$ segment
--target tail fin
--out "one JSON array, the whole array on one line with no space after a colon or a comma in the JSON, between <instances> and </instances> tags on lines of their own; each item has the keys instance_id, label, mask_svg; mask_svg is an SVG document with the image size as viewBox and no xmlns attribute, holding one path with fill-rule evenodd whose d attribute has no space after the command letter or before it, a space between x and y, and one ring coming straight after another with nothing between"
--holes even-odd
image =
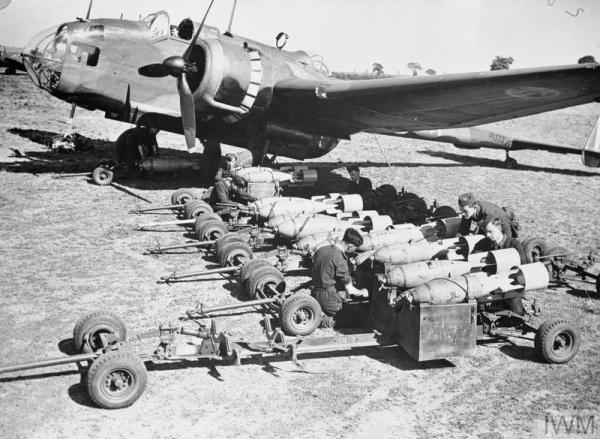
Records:
<instances>
[{"instance_id":1,"label":"tail fin","mask_svg":"<svg viewBox=\"0 0 600 439\"><path fill-rule=\"evenodd\" d=\"M600 121L600 114L597 120L591 133L582 151L582 161L585 166L592 167L600 167L600 137L598 134L598 129Z\"/></svg>"}]
</instances>

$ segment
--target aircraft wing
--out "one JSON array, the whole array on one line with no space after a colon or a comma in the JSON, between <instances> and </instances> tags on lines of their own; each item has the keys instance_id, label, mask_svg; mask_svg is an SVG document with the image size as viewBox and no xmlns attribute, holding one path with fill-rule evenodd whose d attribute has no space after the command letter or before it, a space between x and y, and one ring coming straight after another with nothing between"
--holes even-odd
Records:
<instances>
[{"instance_id":1,"label":"aircraft wing","mask_svg":"<svg viewBox=\"0 0 600 439\"><path fill-rule=\"evenodd\" d=\"M277 82L274 88L273 100L303 128L341 136L363 131L383 130L396 131L417 131L474 126L543 112L600 100L600 64L578 64L553 67L416 77L408 77L368 80L319 80L298 78Z\"/></svg>"}]
</instances>

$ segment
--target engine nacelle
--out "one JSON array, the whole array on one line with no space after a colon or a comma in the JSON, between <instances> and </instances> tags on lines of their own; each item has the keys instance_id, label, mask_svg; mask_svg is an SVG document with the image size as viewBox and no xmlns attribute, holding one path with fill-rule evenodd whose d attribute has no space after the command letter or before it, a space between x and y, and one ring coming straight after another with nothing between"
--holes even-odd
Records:
<instances>
[{"instance_id":1,"label":"engine nacelle","mask_svg":"<svg viewBox=\"0 0 600 439\"><path fill-rule=\"evenodd\" d=\"M279 124L270 122L266 128L266 134L270 141L268 152L296 159L314 158L323 156L336 147L339 142L339 139L332 137L308 134L299 130Z\"/></svg>"}]
</instances>

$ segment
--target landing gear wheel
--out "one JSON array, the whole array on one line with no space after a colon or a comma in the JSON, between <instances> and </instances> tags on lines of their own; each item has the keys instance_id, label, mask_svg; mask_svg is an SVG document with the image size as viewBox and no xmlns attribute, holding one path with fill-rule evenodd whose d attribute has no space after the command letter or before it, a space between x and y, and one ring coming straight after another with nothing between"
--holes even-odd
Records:
<instances>
[{"instance_id":1,"label":"landing gear wheel","mask_svg":"<svg viewBox=\"0 0 600 439\"><path fill-rule=\"evenodd\" d=\"M171 195L171 205L179 205L186 204L190 201L196 199L196 195L191 191L187 189L180 189L176 191Z\"/></svg>"},{"instance_id":2,"label":"landing gear wheel","mask_svg":"<svg viewBox=\"0 0 600 439\"><path fill-rule=\"evenodd\" d=\"M258 268L268 266L272 266L266 259L262 258L258 258L247 262L243 264L240 270L239 275L239 279L245 291L248 291L247 282L250 277Z\"/></svg>"},{"instance_id":3,"label":"landing gear wheel","mask_svg":"<svg viewBox=\"0 0 600 439\"><path fill-rule=\"evenodd\" d=\"M506 169L516 169L518 168L518 164L517 160L511 157L507 157L505 160L504 164Z\"/></svg>"},{"instance_id":4,"label":"landing gear wheel","mask_svg":"<svg viewBox=\"0 0 600 439\"><path fill-rule=\"evenodd\" d=\"M271 265L256 268L250 274L247 283L246 293L249 298L253 299L257 297L260 298L272 297L274 294L269 286L270 286L276 289L279 294L285 292L286 286L283 274L276 268Z\"/></svg>"},{"instance_id":5,"label":"landing gear wheel","mask_svg":"<svg viewBox=\"0 0 600 439\"><path fill-rule=\"evenodd\" d=\"M524 250L527 263L531 263L536 262L546 253L547 249L547 244L543 239L534 237L527 240L525 245L524 243Z\"/></svg>"},{"instance_id":6,"label":"landing gear wheel","mask_svg":"<svg viewBox=\"0 0 600 439\"><path fill-rule=\"evenodd\" d=\"M126 340L127 333L125 325L121 319L116 315L107 311L96 311L82 317L76 323L73 332L73 337L76 348L78 352L94 352L104 347L104 337L109 336L114 337L117 342Z\"/></svg>"},{"instance_id":7,"label":"landing gear wheel","mask_svg":"<svg viewBox=\"0 0 600 439\"><path fill-rule=\"evenodd\" d=\"M437 219L441 219L452 218L458 216L457 212L450 206L440 206L433 212L433 216Z\"/></svg>"},{"instance_id":8,"label":"landing gear wheel","mask_svg":"<svg viewBox=\"0 0 600 439\"><path fill-rule=\"evenodd\" d=\"M219 256L222 252L223 247L227 244L234 242L247 243L247 240L243 238L240 234L233 232L228 232L219 238L215 244L214 250L216 255L217 255L217 259L220 259Z\"/></svg>"},{"instance_id":9,"label":"landing gear wheel","mask_svg":"<svg viewBox=\"0 0 600 439\"><path fill-rule=\"evenodd\" d=\"M219 262L222 267L233 266L238 266L249 260L253 259L253 253L248 244L241 242L230 242L222 247L221 251L217 255Z\"/></svg>"},{"instance_id":10,"label":"landing gear wheel","mask_svg":"<svg viewBox=\"0 0 600 439\"><path fill-rule=\"evenodd\" d=\"M134 353L127 351L117 351L108 351L93 361L87 375L87 389L92 400L100 407L108 409L114 409L128 407L138 400L145 390L147 379L147 371L144 365Z\"/></svg>"},{"instance_id":11,"label":"landing gear wheel","mask_svg":"<svg viewBox=\"0 0 600 439\"><path fill-rule=\"evenodd\" d=\"M227 229L223 221L219 220L213 220L204 223L200 228L196 235L200 241L209 241L216 240L227 233Z\"/></svg>"},{"instance_id":12,"label":"landing gear wheel","mask_svg":"<svg viewBox=\"0 0 600 439\"><path fill-rule=\"evenodd\" d=\"M577 353L580 345L580 338L574 326L564 319L550 319L543 322L537 331L535 336L534 345L536 353L547 362L560 364L569 362Z\"/></svg>"},{"instance_id":13,"label":"landing gear wheel","mask_svg":"<svg viewBox=\"0 0 600 439\"><path fill-rule=\"evenodd\" d=\"M140 162L142 158L139 151L137 143L138 133L139 128L130 128L122 133L117 139L115 145L117 163L129 166L135 165L135 163Z\"/></svg>"},{"instance_id":14,"label":"landing gear wheel","mask_svg":"<svg viewBox=\"0 0 600 439\"><path fill-rule=\"evenodd\" d=\"M189 219L194 219L204 213L212 213L214 212L212 208L209 204L202 200L195 199L187 203L185 207L185 217Z\"/></svg>"},{"instance_id":15,"label":"landing gear wheel","mask_svg":"<svg viewBox=\"0 0 600 439\"><path fill-rule=\"evenodd\" d=\"M319 327L322 317L322 311L320 306L316 299L311 296L304 294L296 294L286 299L282 306L280 319L282 328L285 334L293 336L296 335L303 336L311 334Z\"/></svg>"}]
</instances>

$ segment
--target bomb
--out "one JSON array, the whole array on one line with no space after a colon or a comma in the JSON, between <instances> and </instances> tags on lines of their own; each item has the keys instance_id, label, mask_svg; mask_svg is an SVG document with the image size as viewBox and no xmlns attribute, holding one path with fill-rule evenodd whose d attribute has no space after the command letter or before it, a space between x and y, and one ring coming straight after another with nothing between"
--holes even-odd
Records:
<instances>
[{"instance_id":1,"label":"bomb","mask_svg":"<svg viewBox=\"0 0 600 439\"><path fill-rule=\"evenodd\" d=\"M415 287L437 278L450 278L478 271L484 271L495 274L509 270L520 265L520 257L517 250L511 248L494 251L470 254L467 261L441 260L422 261L401 265L385 265L385 273L378 275L379 281L384 284L404 289Z\"/></svg>"},{"instance_id":2,"label":"bomb","mask_svg":"<svg viewBox=\"0 0 600 439\"><path fill-rule=\"evenodd\" d=\"M446 239L434 242L423 242L400 244L394 244L381 247L376 250L364 252L357 256L356 261L357 265L361 264L365 261L370 258L377 262L397 265L434 259L461 260L465 260L467 255L472 253L475 244L485 237L482 235L471 235L463 237Z\"/></svg>"},{"instance_id":3,"label":"bomb","mask_svg":"<svg viewBox=\"0 0 600 439\"><path fill-rule=\"evenodd\" d=\"M251 167L247 168L242 168L235 170L235 174L245 179L249 183L270 183L290 181L293 176L289 173L270 168L262 167Z\"/></svg>"},{"instance_id":4,"label":"bomb","mask_svg":"<svg viewBox=\"0 0 600 439\"><path fill-rule=\"evenodd\" d=\"M278 216L289 214L313 214L325 212L333 208L332 206L312 201L308 199L297 198L295 199L282 199L279 201L275 201L269 204L264 204L256 209L256 211L261 219L266 220Z\"/></svg>"},{"instance_id":5,"label":"bomb","mask_svg":"<svg viewBox=\"0 0 600 439\"><path fill-rule=\"evenodd\" d=\"M327 215L314 215L310 217L300 218L293 218L280 224L274 228L275 233L287 239L300 239L320 232L333 231L343 231L352 226L350 223Z\"/></svg>"},{"instance_id":6,"label":"bomb","mask_svg":"<svg viewBox=\"0 0 600 439\"><path fill-rule=\"evenodd\" d=\"M397 306L403 303L427 303L431 305L458 304L473 299L480 299L493 295L497 295L514 291L522 292L531 290L547 288L549 281L549 275L548 271L543 263L537 262L530 264L525 264L507 272L492 275L482 272L471 273L447 279L435 279L402 293L396 301Z\"/></svg>"},{"instance_id":7,"label":"bomb","mask_svg":"<svg viewBox=\"0 0 600 439\"><path fill-rule=\"evenodd\" d=\"M334 217L325 215L316 215L306 218L294 218L280 224L274 228L275 233L287 239L301 239L310 235L331 231L344 231L349 228L354 228L360 231L368 231L374 228L384 228L391 224L391 219L387 216L380 216L372 218L368 217L361 221L351 222L340 220Z\"/></svg>"},{"instance_id":8,"label":"bomb","mask_svg":"<svg viewBox=\"0 0 600 439\"><path fill-rule=\"evenodd\" d=\"M418 242L426 240L430 236L435 238L434 231L429 231L429 230L424 233L421 229L415 227L411 228L406 228L394 229L373 231L363 236L363 244L357 249L360 251L374 250L387 245L404 244L411 242ZM428 235L425 233L431 233Z\"/></svg>"},{"instance_id":9,"label":"bomb","mask_svg":"<svg viewBox=\"0 0 600 439\"><path fill-rule=\"evenodd\" d=\"M321 243L326 241L328 242L332 242L336 240L342 239L344 232L343 230L335 230L337 231L323 232L314 234L306 236L300 239L291 246L297 250L301 250L309 252L315 251L315 248Z\"/></svg>"}]
</instances>

